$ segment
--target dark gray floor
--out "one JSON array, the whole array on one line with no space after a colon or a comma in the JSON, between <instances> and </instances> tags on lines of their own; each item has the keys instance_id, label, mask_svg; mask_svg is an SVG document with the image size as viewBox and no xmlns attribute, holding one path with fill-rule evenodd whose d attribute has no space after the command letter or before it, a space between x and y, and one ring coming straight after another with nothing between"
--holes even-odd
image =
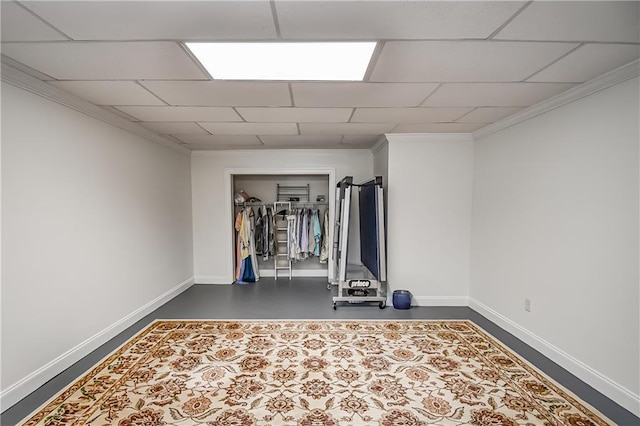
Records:
<instances>
[{"instance_id":1,"label":"dark gray floor","mask_svg":"<svg viewBox=\"0 0 640 426\"><path fill-rule=\"evenodd\" d=\"M415 307L408 310L397 310L390 306L381 311L376 305L344 305L333 311L331 297L336 290L330 291L326 289L326 278L303 278L290 281L282 278L276 281L271 278L262 278L259 283L240 286L195 285L180 295L159 308L48 382L17 404L2 413L0 419L2 425L15 425L68 384L155 319L470 319L523 357L597 409L619 425L629 426L640 425L640 419L601 394L538 352L471 309L464 307Z\"/></svg>"}]
</instances>

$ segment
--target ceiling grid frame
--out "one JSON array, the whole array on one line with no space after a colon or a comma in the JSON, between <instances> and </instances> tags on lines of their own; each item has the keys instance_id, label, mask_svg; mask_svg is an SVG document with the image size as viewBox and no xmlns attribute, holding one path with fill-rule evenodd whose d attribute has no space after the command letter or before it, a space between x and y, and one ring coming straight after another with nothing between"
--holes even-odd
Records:
<instances>
[{"instance_id":1,"label":"ceiling grid frame","mask_svg":"<svg viewBox=\"0 0 640 426\"><path fill-rule=\"evenodd\" d=\"M508 19L501 24L497 29L486 38L486 40L493 40L496 35L498 34L508 25L521 13L532 4L534 0L528 0L525 4Z\"/></svg>"},{"instance_id":2,"label":"ceiling grid frame","mask_svg":"<svg viewBox=\"0 0 640 426\"><path fill-rule=\"evenodd\" d=\"M531 78L552 66L556 63L560 61L578 50L582 48L587 44L585 43L580 43L580 44L567 52L544 67L536 71L528 76L522 80L520 81L523 82L528 82Z\"/></svg>"},{"instance_id":3,"label":"ceiling grid frame","mask_svg":"<svg viewBox=\"0 0 640 426\"><path fill-rule=\"evenodd\" d=\"M20 1L14 1L13 3L27 12L47 26L60 34L68 40L73 42L73 39L62 31L47 21L27 7Z\"/></svg>"},{"instance_id":4,"label":"ceiling grid frame","mask_svg":"<svg viewBox=\"0 0 640 426\"><path fill-rule=\"evenodd\" d=\"M640 54L640 40L631 39L631 34L639 34L636 22L633 28L627 27L620 29L615 21L598 21L604 26L611 29L612 35L602 35L605 30L591 28L579 22L568 31L555 29L548 38L542 33L529 37L520 27L523 22L528 25L542 13L552 13L554 6L540 4L531 0L511 3L484 1L472 2L468 4L403 2L391 5L382 5L364 1L356 6L327 2L317 14L318 2L300 2L294 5L277 0L262 2L220 2L214 6L190 1L180 2L179 6L169 5L166 10L153 10L152 17L184 25L189 10L215 10L225 29L232 25L238 10L246 11L261 24L248 39L242 32L211 29L215 41L337 41L336 36L345 41L376 41L377 45L368 65L364 81L355 86L348 82L339 82L335 85L325 81L285 81L273 83L286 83L287 102L278 99L278 91L263 81L224 81L212 79L209 74L192 55L185 45L186 41L204 41L190 28L176 27L187 32L178 38L173 28L160 26L155 22L145 23L142 29L123 26L124 32L116 35L117 28L104 25L95 20L104 19L102 15L91 15L92 11L105 10L109 13L122 13L132 8L134 14L127 17L127 24L140 19L144 10L151 10L153 0L145 4L131 5L124 2L96 6L87 2L65 3L66 10L63 14L58 6L27 1L14 2L23 12L33 17L29 24L49 28L62 36L66 40L22 40L18 37L9 38L10 42L2 42L3 63L44 81L93 81L99 85L103 81L131 81L164 104L158 108L194 107L203 109L196 113L202 116L209 107L228 107L239 120L233 121L213 121L213 123L245 123L251 128L263 128L257 124L267 124L266 117L272 117L273 129L287 117L294 117L298 136L310 135L309 128L321 132L312 138L300 138L301 143L293 148L321 148L334 145L335 139L327 137L327 144L321 144L321 134L327 132L329 128L340 128L339 121L320 126L322 117L343 121L339 112L332 113L330 109L351 108L346 124L366 124L370 119L358 121L358 108L380 109L372 117L380 117L379 124L389 123L391 117L397 118L392 131L407 129L442 129L446 132L476 126L475 119L490 120L482 123L485 128L507 112L519 111L585 83L584 79L597 74L584 72L577 78L569 78L582 65L596 67L596 58L585 61L586 54L605 55L612 59L611 68L625 65L619 61L632 59L633 49L623 49L618 46L637 46ZM478 81L478 69L458 70L457 79L446 78L446 73L435 82L421 78L418 82L370 81L389 43L403 43L423 40L438 46L446 46L447 42L457 46L467 45L471 49L478 43L491 43L495 50L509 52L513 45L522 51L522 57L527 57L527 49L545 50L545 45L574 43L573 48L548 61L530 61L520 68L529 72L515 81L502 78L495 81ZM100 50L107 43L129 43L140 47L163 43L177 44L182 57L175 60L179 62L188 61L202 77L160 78L139 73L138 78L122 78L125 73L113 75L109 78L95 74L87 74L85 79L70 78L66 75L55 75L20 54L21 49L68 50L74 46L94 44ZM621 17L621 22L629 24L628 12L638 6L614 2L592 6L571 5L561 8L564 15L569 10L577 10L589 19L594 19L592 10L605 10L605 16ZM478 98L461 99L461 104L441 102L442 96L452 96L452 87L457 84L468 90L479 91ZM365 126L342 127L347 134L339 135L339 145L349 140L359 144L375 135L356 134L350 135L352 131L364 132ZM146 123L116 107L135 106L145 107L149 105L121 105L115 102L109 105L99 105L102 110L111 112L132 123ZM334 20L325 22L329 30L311 37L314 25L306 25L304 20L312 19L322 23L324 14L341 11ZM228 90L217 90L222 87L243 88L242 84L263 92L263 101L254 101L261 96L230 96ZM423 23L435 18L440 12L446 19L437 31L424 25L412 27L417 22ZM182 125L176 127L176 131L210 132L201 123L206 121L194 120L192 128ZM487 84L495 84L503 94L482 100L481 94ZM486 70L508 67L511 58L498 55L497 63L490 65L484 64ZM247 139L228 137L228 143L221 143L222 137L216 137L211 150L224 145L227 150L238 141ZM165 95L179 91L182 84L190 85L192 94L183 98ZM130 54L126 53L119 58L116 68L131 69ZM148 124L153 128L165 130L170 129L171 112L164 112L166 125ZM78 7L83 11L83 22L73 21L68 12ZM269 113L253 112L250 120L242 114L242 108L264 108ZM409 99L418 92L427 89L425 85L433 85L419 103ZM445 111L449 108L468 108L456 118ZM297 23L300 37L292 37L292 19L303 19ZM577 57L572 55L590 45L603 46L597 49L593 48ZM206 149L206 143L186 143L179 138L181 145L198 145L199 149ZM372 32L378 19L384 19L385 27ZM295 110L318 108L318 118L309 117L316 113ZM254 135L256 143L267 145L258 135ZM202 17L193 15L195 24L202 23ZM509 101L500 100L507 92L511 92ZM406 117L398 115L399 109L406 109ZM274 114L271 110L285 108L281 114ZM397 21L389 20L389 16L402 17ZM78 88L81 97L90 95ZM75 61L84 61L83 57L74 57ZM307 97L303 91L313 88ZM165 65L159 60L156 69ZM419 110L428 108L435 114ZM339 89L326 94L331 87ZM411 116L420 123L408 121ZM3 20L12 18L2 13ZM52 33L44 31L39 33L45 36ZM577 34L581 35L579 40L572 39ZM208 82L217 82L215 86L207 85ZM533 96L533 92L540 92L540 96ZM568 38L562 38L561 34L568 34ZM539 81L534 78L541 73ZM302 143L313 140L313 144ZM519 102L517 96L524 96Z\"/></svg>"}]
</instances>

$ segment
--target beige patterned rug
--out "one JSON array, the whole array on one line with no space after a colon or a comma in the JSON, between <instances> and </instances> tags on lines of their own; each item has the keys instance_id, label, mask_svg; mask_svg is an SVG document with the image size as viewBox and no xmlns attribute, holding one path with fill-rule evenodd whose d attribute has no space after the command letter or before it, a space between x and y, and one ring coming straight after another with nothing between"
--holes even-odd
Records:
<instances>
[{"instance_id":1,"label":"beige patterned rug","mask_svg":"<svg viewBox=\"0 0 640 426\"><path fill-rule=\"evenodd\" d=\"M184 425L288 425L311 426L355 425L566 425L578 426L611 424L608 420L545 376L469 321L157 321L142 331L25 421L26 425L113 425L127 426Z\"/></svg>"}]
</instances>

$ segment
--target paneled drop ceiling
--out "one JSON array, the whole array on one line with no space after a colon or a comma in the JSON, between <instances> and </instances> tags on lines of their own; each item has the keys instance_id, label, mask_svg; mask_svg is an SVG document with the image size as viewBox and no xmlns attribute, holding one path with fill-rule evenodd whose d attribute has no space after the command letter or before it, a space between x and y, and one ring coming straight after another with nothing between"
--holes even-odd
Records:
<instances>
[{"instance_id":1,"label":"paneled drop ceiling","mask_svg":"<svg viewBox=\"0 0 640 426\"><path fill-rule=\"evenodd\" d=\"M472 132L640 57L640 2L634 1L303 1L2 1L2 62L116 114L189 149L370 148L384 133ZM236 81L212 80L184 48L185 41L247 41L372 40L380 42L364 82Z\"/></svg>"}]
</instances>

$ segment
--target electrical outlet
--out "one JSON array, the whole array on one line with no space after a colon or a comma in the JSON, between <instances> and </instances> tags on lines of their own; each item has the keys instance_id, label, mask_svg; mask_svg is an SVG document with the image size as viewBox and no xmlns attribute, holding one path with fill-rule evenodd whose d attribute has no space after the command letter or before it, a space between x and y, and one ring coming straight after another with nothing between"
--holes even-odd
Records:
<instances>
[{"instance_id":1,"label":"electrical outlet","mask_svg":"<svg viewBox=\"0 0 640 426\"><path fill-rule=\"evenodd\" d=\"M525 303L524 305L525 311L530 312L531 312L531 300L529 299L525 299Z\"/></svg>"}]
</instances>

